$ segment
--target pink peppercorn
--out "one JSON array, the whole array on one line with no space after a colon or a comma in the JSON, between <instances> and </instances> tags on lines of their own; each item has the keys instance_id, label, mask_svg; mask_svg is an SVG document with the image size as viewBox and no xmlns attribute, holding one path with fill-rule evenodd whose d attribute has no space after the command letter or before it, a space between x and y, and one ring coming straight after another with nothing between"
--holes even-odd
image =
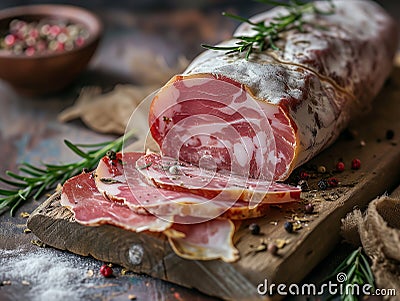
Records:
<instances>
[{"instance_id":1,"label":"pink peppercorn","mask_svg":"<svg viewBox=\"0 0 400 301\"><path fill-rule=\"evenodd\" d=\"M10 46L14 45L15 41L16 41L16 37L12 34L10 34L6 36L4 40L4 41L7 46Z\"/></svg>"},{"instance_id":2,"label":"pink peppercorn","mask_svg":"<svg viewBox=\"0 0 400 301\"><path fill-rule=\"evenodd\" d=\"M351 167L353 170L357 170L360 169L361 165L361 163L360 159L354 158L356 159L353 159L351 163Z\"/></svg>"},{"instance_id":3,"label":"pink peppercorn","mask_svg":"<svg viewBox=\"0 0 400 301\"><path fill-rule=\"evenodd\" d=\"M327 181L329 186L332 187L337 187L339 182L338 179L334 178L329 178Z\"/></svg>"},{"instance_id":4,"label":"pink peppercorn","mask_svg":"<svg viewBox=\"0 0 400 301\"><path fill-rule=\"evenodd\" d=\"M343 162L339 161L336 166L336 170L340 172L343 172L345 169L345 164Z\"/></svg>"},{"instance_id":5,"label":"pink peppercorn","mask_svg":"<svg viewBox=\"0 0 400 301\"><path fill-rule=\"evenodd\" d=\"M306 180L310 178L310 174L304 171L303 170L300 174L300 178Z\"/></svg>"},{"instance_id":6,"label":"pink peppercorn","mask_svg":"<svg viewBox=\"0 0 400 301\"><path fill-rule=\"evenodd\" d=\"M105 265L102 265L100 269L100 273L105 277L108 278L112 276L113 272L112 268L107 265L103 264Z\"/></svg>"}]
</instances>

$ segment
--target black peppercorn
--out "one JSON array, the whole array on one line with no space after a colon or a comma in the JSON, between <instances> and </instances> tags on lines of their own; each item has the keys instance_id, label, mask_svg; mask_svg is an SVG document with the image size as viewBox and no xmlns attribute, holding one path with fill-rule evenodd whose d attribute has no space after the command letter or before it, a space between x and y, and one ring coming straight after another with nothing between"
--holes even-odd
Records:
<instances>
[{"instance_id":1,"label":"black peppercorn","mask_svg":"<svg viewBox=\"0 0 400 301\"><path fill-rule=\"evenodd\" d=\"M116 158L116 152L112 150L110 150L106 152L106 156L111 160L115 160Z\"/></svg>"},{"instance_id":2,"label":"black peppercorn","mask_svg":"<svg viewBox=\"0 0 400 301\"><path fill-rule=\"evenodd\" d=\"M394 137L394 131L390 129L389 128L386 132L386 139L389 140L393 139Z\"/></svg>"},{"instance_id":3,"label":"black peppercorn","mask_svg":"<svg viewBox=\"0 0 400 301\"><path fill-rule=\"evenodd\" d=\"M319 184L317 184L320 190L326 190L328 188L328 184L326 180L325 179L321 179L318 183Z\"/></svg>"},{"instance_id":4,"label":"black peppercorn","mask_svg":"<svg viewBox=\"0 0 400 301\"><path fill-rule=\"evenodd\" d=\"M253 223L249 225L249 229L251 232L251 234L256 235L258 235L260 232L260 226L258 224L254 223Z\"/></svg>"},{"instance_id":5,"label":"black peppercorn","mask_svg":"<svg viewBox=\"0 0 400 301\"><path fill-rule=\"evenodd\" d=\"M293 224L290 222L285 222L284 227L284 228L288 233L292 233L293 231Z\"/></svg>"},{"instance_id":6,"label":"black peppercorn","mask_svg":"<svg viewBox=\"0 0 400 301\"><path fill-rule=\"evenodd\" d=\"M309 186L307 181L305 180L300 180L298 183L298 184L301 188L302 191L309 191Z\"/></svg>"}]
</instances>

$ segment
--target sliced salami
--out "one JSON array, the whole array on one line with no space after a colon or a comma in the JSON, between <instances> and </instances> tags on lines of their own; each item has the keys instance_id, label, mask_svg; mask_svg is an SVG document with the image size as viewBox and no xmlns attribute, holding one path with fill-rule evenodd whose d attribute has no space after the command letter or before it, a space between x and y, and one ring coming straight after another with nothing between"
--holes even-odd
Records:
<instances>
[{"instance_id":1,"label":"sliced salami","mask_svg":"<svg viewBox=\"0 0 400 301\"><path fill-rule=\"evenodd\" d=\"M69 208L73 213L76 221L81 224L93 226L97 226L103 224L110 224L132 231L138 232L145 231L161 232L171 227L173 223L166 219L162 219L153 215L149 215L137 214L133 212L127 207L107 199L100 193L96 187L93 175L90 173L84 173L69 179L63 186L60 204Z\"/></svg>"},{"instance_id":2,"label":"sliced salami","mask_svg":"<svg viewBox=\"0 0 400 301\"><path fill-rule=\"evenodd\" d=\"M222 216L223 217L234 219L241 219L259 217L265 215L269 209L269 204L263 204L250 208L246 202L230 198L219 198L213 199L203 197L190 193L158 188L150 185L142 181L136 163L139 158L143 156L143 153L128 152L123 154L117 153L115 160L105 156L100 162L95 172L95 181L97 187L107 198L126 205L133 211L139 213L149 212L153 214L165 217L170 216L182 223L194 223L192 217L196 219L196 223Z\"/></svg>"},{"instance_id":3,"label":"sliced salami","mask_svg":"<svg viewBox=\"0 0 400 301\"><path fill-rule=\"evenodd\" d=\"M170 190L185 192L203 196L208 198L231 199L235 199L247 202L253 201L271 204L275 204L295 201L300 199L301 188L290 186L285 184L242 177L231 174L218 173L205 169L167 157L163 157L159 154L151 153L138 158L136 166L143 179L151 185Z\"/></svg>"},{"instance_id":4,"label":"sliced salami","mask_svg":"<svg viewBox=\"0 0 400 301\"><path fill-rule=\"evenodd\" d=\"M175 253L184 258L194 260L200 260L221 259L226 262L231 262L236 261L239 257L239 251L234 246L232 241L235 230L235 226L230 220L224 219L214 219L214 220L203 223L189 225L175 224L172 229L179 233L175 233L172 231L166 231L165 233L168 237L169 242Z\"/></svg>"},{"instance_id":5,"label":"sliced salami","mask_svg":"<svg viewBox=\"0 0 400 301\"><path fill-rule=\"evenodd\" d=\"M306 162L332 143L356 113L367 110L390 72L393 58L397 48L398 37L395 22L374 1L349 1L333 1L335 9L332 15L312 14L308 15L302 33L297 29L290 30L276 42L279 49L269 49L261 53L252 53L247 61L244 55L227 55L222 51L206 51L194 60L184 73L171 79L154 97L149 114L149 122L151 134L160 147L162 154L214 170L226 170L240 175L272 181L286 179L294 168ZM273 17L285 12L285 8L277 8L253 18L255 22L271 22ZM233 36L249 35L253 32L251 26L242 25ZM321 11L329 9L325 0L316 4ZM235 38L220 45L228 47L236 44Z\"/></svg>"},{"instance_id":6,"label":"sliced salami","mask_svg":"<svg viewBox=\"0 0 400 301\"><path fill-rule=\"evenodd\" d=\"M96 188L93 175L86 172L86 174L81 174L70 179L64 184L60 203L72 211L75 219L78 223L89 226L97 226L105 224L113 225L130 231L137 232L147 231L156 232L163 232L168 238L170 244L176 254L185 258L201 260L221 259L228 262L234 261L238 259L238 251L234 246L232 240L235 228L232 222L226 219L220 219L188 225L173 223L164 219L151 215L137 214L124 205L106 199Z\"/></svg>"}]
</instances>

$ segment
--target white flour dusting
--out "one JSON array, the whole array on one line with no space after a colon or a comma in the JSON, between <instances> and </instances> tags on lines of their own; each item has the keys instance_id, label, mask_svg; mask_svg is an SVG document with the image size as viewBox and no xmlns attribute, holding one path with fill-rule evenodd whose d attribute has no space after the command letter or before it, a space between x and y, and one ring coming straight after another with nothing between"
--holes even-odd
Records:
<instances>
[{"instance_id":1,"label":"white flour dusting","mask_svg":"<svg viewBox=\"0 0 400 301\"><path fill-rule=\"evenodd\" d=\"M25 250L0 250L0 256L1 260L0 271L0 281L11 281L10 289L18 289L21 283L25 282L26 288L25 298L32 301L53 300L67 300L71 301L80 300L83 293L82 284L86 276L85 269L82 269L82 264L80 259L70 254L61 253L51 249L40 249L28 252Z\"/></svg>"}]
</instances>

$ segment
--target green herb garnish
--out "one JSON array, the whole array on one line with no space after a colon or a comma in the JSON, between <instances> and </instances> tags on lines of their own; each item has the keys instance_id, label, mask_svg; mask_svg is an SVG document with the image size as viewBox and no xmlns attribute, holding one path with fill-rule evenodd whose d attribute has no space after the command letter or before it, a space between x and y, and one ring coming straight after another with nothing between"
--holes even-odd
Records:
<instances>
[{"instance_id":1,"label":"green herb garnish","mask_svg":"<svg viewBox=\"0 0 400 301\"><path fill-rule=\"evenodd\" d=\"M113 151L117 152L121 150L125 139L127 139L133 135L133 131L113 141L94 144L74 144L67 140L63 140L67 147L83 159L79 162L56 165L44 163L42 167L36 167L24 161L18 168L24 175L19 175L10 171L6 171L7 178L0 177L0 182L7 184L13 187L12 189L0 189L0 212L9 209L12 216L20 204L30 198L37 199L46 191L55 188L58 184L62 184L71 177L80 173L85 169L91 170L95 168L102 157L106 155L108 151Z\"/></svg>"},{"instance_id":2,"label":"green herb garnish","mask_svg":"<svg viewBox=\"0 0 400 301\"><path fill-rule=\"evenodd\" d=\"M361 247L351 253L335 270L327 279L331 279L335 278L338 279L338 275L343 272L345 276L341 283L344 288L343 293L341 296L341 301L358 301L360 296L353 294L354 293L352 289L345 289L350 288L356 285L360 288L360 294L362 291L362 285L370 285L370 291L372 294L375 288L374 283L374 279L373 274L371 270L370 265L366 257L363 253Z\"/></svg>"},{"instance_id":3,"label":"green herb garnish","mask_svg":"<svg viewBox=\"0 0 400 301\"><path fill-rule=\"evenodd\" d=\"M270 0L257 0L260 2L275 6L285 7L288 11L287 14L276 16L267 24L263 21L256 23L252 22L250 19L224 12L223 15L242 22L250 24L252 29L255 30L255 34L251 36L234 36L233 38L240 40L233 46L214 46L203 44L202 47L213 50L217 50L226 51L226 54L241 53L245 53L246 60L248 60L251 53L258 51L261 52L270 48L276 50L280 49L276 46L275 42L280 39L282 33L293 29L297 29L303 33L304 17L307 14L332 14L334 11L333 3L329 0L331 7L330 11L322 11L317 8L313 2L304 3L304 2L297 0L292 0L287 3Z\"/></svg>"}]
</instances>

